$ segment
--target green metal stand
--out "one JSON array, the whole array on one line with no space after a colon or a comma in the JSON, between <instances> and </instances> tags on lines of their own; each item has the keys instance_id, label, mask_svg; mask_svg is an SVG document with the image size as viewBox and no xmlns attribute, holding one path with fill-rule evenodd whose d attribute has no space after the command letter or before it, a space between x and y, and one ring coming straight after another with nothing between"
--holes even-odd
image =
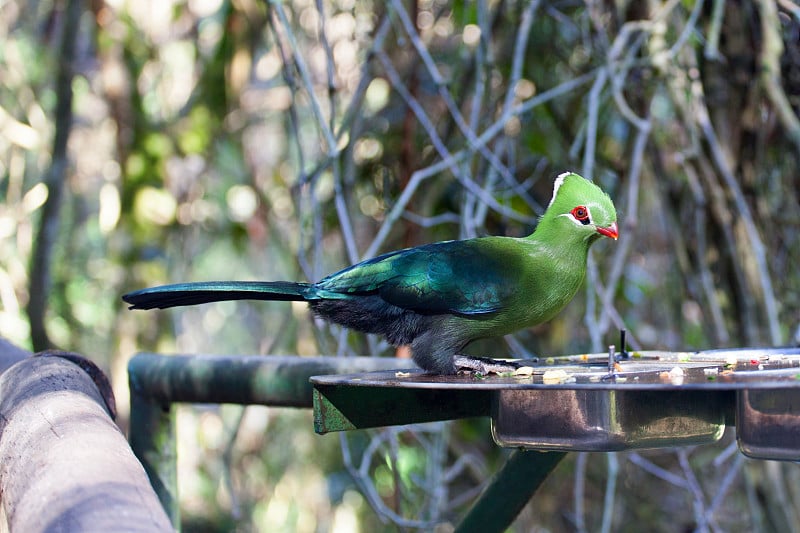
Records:
<instances>
[{"instance_id":1,"label":"green metal stand","mask_svg":"<svg viewBox=\"0 0 800 533\"><path fill-rule=\"evenodd\" d=\"M320 433L476 417L493 417L492 434L498 445L520 447L496 475L457 529L460 533L505 531L567 451L616 451L627 449L695 445L717 441L726 425L736 424L740 449L754 458L797 461L800 420L793 397L800 397L800 348L744 348L695 352L638 352L616 364L622 368L609 371L607 354L571 355L540 363L530 376L494 376L489 379L467 375L440 376L397 368L414 366L409 360L367 358L137 355L128 365L131 393L131 442L175 528L179 527L174 410L175 402L228 403L314 408L314 428ZM521 449L557 450L548 452L525 451Z\"/></svg>"},{"instance_id":2,"label":"green metal stand","mask_svg":"<svg viewBox=\"0 0 800 533\"><path fill-rule=\"evenodd\" d=\"M566 455L566 452L541 452L519 449L512 454L499 472L495 474L492 480L455 531L459 533L485 533L502 532L511 525L542 483Z\"/></svg>"},{"instance_id":3,"label":"green metal stand","mask_svg":"<svg viewBox=\"0 0 800 533\"><path fill-rule=\"evenodd\" d=\"M175 529L179 529L180 519L178 500L177 471L177 453L174 408L170 403L161 403L139 393L131 386L130 444L133 451L142 464L159 499Z\"/></svg>"},{"instance_id":4,"label":"green metal stand","mask_svg":"<svg viewBox=\"0 0 800 533\"><path fill-rule=\"evenodd\" d=\"M404 366L413 367L413 362L395 359L279 356L171 356L143 353L132 358L128 366L131 403L130 444L135 454L142 463L159 498L175 528L179 530L180 522L177 476L177 457L175 431L175 402L254 404L284 407L312 408L312 393L311 376L382 370Z\"/></svg>"},{"instance_id":5,"label":"green metal stand","mask_svg":"<svg viewBox=\"0 0 800 533\"><path fill-rule=\"evenodd\" d=\"M329 386L316 384L314 388L313 399L315 431L320 434L331 432L428 422L490 416L492 396L491 391L460 391L429 389L414 389L392 388L368 389L333 385Z\"/></svg>"}]
</instances>

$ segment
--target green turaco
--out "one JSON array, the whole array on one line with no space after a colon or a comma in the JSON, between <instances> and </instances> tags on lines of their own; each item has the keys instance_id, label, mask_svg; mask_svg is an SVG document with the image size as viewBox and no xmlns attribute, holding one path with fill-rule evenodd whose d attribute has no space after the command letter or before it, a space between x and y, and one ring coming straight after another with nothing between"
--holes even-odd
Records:
<instances>
[{"instance_id":1,"label":"green turaco","mask_svg":"<svg viewBox=\"0 0 800 533\"><path fill-rule=\"evenodd\" d=\"M414 361L423 369L432 373L449 374L464 371L483 373L506 371L514 368L517 364L463 355L460 350L476 339L499 336L549 320L571 300L584 280L589 246L602 236L617 239L618 233L615 208L610 198L596 185L574 173L563 173L555 180L552 198L532 235L522 238L492 236L465 240L439 242L393 252L361 262L314 283L233 281L185 283L143 289L122 296L132 309L153 309L239 299L296 301L306 301L317 316L354 330L382 335L394 346L410 345Z\"/></svg>"}]
</instances>

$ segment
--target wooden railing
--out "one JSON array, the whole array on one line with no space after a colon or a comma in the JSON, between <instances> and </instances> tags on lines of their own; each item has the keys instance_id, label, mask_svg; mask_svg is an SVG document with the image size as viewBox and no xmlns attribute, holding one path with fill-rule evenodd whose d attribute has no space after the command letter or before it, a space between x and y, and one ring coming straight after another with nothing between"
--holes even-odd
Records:
<instances>
[{"instance_id":1,"label":"wooden railing","mask_svg":"<svg viewBox=\"0 0 800 533\"><path fill-rule=\"evenodd\" d=\"M142 466L133 453L125 437L113 420L114 400L104 375L91 362L77 355L60 352L49 352L33 355L0 339L0 445L0 491L6 523L0 526L4 530L28 532L51 531L173 531L172 526L152 487Z\"/></svg>"}]
</instances>

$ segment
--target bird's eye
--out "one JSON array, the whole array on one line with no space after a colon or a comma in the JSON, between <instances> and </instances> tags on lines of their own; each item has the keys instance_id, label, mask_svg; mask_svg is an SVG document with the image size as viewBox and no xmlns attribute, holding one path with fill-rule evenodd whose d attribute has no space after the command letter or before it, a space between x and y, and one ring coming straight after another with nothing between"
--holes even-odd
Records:
<instances>
[{"instance_id":1,"label":"bird's eye","mask_svg":"<svg viewBox=\"0 0 800 533\"><path fill-rule=\"evenodd\" d=\"M570 212L573 217L584 225L589 225L590 221L588 209L584 206L578 206L574 208Z\"/></svg>"}]
</instances>

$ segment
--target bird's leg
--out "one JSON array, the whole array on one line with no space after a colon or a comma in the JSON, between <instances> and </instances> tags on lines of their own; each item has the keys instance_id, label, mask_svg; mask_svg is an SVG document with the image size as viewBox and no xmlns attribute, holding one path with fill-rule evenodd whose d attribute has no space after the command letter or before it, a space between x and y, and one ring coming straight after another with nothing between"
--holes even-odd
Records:
<instances>
[{"instance_id":1,"label":"bird's leg","mask_svg":"<svg viewBox=\"0 0 800 533\"><path fill-rule=\"evenodd\" d=\"M493 359L493 358L469 356L465 355L454 355L453 362L458 372L473 373L487 375L492 373L497 374L513 372L524 365L518 362Z\"/></svg>"}]
</instances>

